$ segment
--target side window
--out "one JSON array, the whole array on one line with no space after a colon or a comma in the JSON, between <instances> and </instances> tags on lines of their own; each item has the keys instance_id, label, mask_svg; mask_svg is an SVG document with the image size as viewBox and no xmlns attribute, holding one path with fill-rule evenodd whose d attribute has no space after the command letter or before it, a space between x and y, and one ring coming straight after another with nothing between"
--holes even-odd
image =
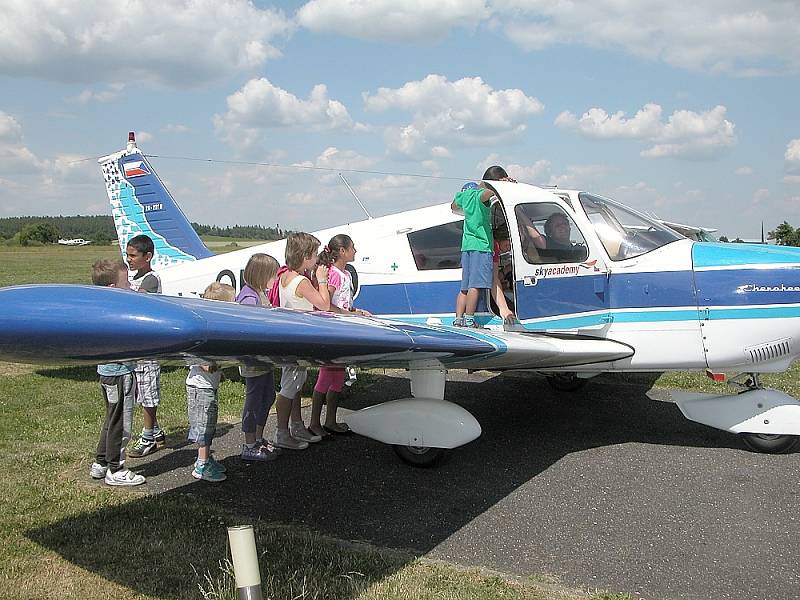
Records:
<instances>
[{"instance_id":1,"label":"side window","mask_svg":"<svg viewBox=\"0 0 800 600\"><path fill-rule=\"evenodd\" d=\"M463 228L463 220L408 233L407 236L416 265L418 270L460 269L462 232Z\"/></svg>"},{"instance_id":2,"label":"side window","mask_svg":"<svg viewBox=\"0 0 800 600\"><path fill-rule=\"evenodd\" d=\"M582 262L588 258L588 249L584 238L572 219L562 208L555 204L545 203L518 204L515 211L520 232L523 255L526 261L533 264L541 264Z\"/></svg>"}]
</instances>

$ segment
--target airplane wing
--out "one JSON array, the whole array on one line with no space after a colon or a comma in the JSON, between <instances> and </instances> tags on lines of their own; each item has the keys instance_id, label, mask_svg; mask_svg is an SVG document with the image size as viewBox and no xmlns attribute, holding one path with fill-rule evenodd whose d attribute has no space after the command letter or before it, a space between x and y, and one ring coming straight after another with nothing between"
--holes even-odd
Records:
<instances>
[{"instance_id":1,"label":"airplane wing","mask_svg":"<svg viewBox=\"0 0 800 600\"><path fill-rule=\"evenodd\" d=\"M219 361L235 361L252 364L299 365L356 365L364 367L466 368L471 369L529 369L583 365L631 357L633 349L626 344L599 338L539 333L500 332L442 326L420 326L392 320L327 313L271 309L206 300L141 294L107 287L71 285L28 285L0 289L0 359L21 362L70 362L91 363L149 358L188 361L198 358Z\"/></svg>"}]
</instances>

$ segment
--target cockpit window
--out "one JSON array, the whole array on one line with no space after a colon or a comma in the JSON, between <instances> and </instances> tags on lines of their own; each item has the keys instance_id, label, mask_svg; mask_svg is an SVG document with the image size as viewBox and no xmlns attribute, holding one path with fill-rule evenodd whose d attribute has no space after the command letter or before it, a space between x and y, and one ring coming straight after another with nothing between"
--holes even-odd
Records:
<instances>
[{"instance_id":1,"label":"cockpit window","mask_svg":"<svg viewBox=\"0 0 800 600\"><path fill-rule=\"evenodd\" d=\"M579 196L581 204L611 260L618 261L636 257L683 238L682 236L657 222L642 215L629 208L610 200L582 192Z\"/></svg>"},{"instance_id":2,"label":"cockpit window","mask_svg":"<svg viewBox=\"0 0 800 600\"><path fill-rule=\"evenodd\" d=\"M572 219L561 207L554 203L531 203L518 205L515 209L522 245L522 252L526 261L533 264L542 264L572 262L582 262L588 258L588 249L584 238Z\"/></svg>"}]
</instances>

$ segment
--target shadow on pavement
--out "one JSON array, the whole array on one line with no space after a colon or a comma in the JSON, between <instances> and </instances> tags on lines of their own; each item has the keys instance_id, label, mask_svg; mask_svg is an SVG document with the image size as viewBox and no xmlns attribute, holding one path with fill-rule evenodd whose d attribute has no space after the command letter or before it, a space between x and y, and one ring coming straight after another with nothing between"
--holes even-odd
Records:
<instances>
[{"instance_id":1,"label":"shadow on pavement","mask_svg":"<svg viewBox=\"0 0 800 600\"><path fill-rule=\"evenodd\" d=\"M597 378L575 394L553 392L541 378L508 374L483 382L449 381L446 398L462 405L480 421L484 433L475 441L454 451L435 469L415 469L403 464L387 446L353 434L317 444L305 452L285 452L276 462L248 465L238 458L240 435L237 425L220 424L216 453L228 470L228 480L218 486L192 480L187 474L195 455L192 446L182 445L170 452L160 452L137 463L135 469L148 477L147 491L154 494L125 505L71 517L49 527L28 533L31 539L71 561L140 592L178 598L190 587L196 596L197 578L191 566L212 569L225 554L225 531L206 507L221 507L242 522L260 521L271 524L292 524L342 540L352 540L425 554L565 456L592 448L632 442L667 446L740 448L734 436L687 421L674 404L650 400L646 395L655 377L640 376L623 383L617 379ZM353 410L383 400L408 396L409 384L403 377L371 376L343 400L342 405ZM187 552L147 557L145 546L163 530L178 531ZM164 580L157 569L162 560L187 562L182 580ZM208 560L192 562L193 548ZM397 567L387 565L386 576Z\"/></svg>"}]
</instances>

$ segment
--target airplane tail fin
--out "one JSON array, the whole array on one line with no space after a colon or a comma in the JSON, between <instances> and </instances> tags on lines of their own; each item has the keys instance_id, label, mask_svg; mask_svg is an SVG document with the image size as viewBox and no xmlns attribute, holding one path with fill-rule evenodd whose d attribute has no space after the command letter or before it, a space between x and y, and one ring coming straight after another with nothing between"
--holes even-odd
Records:
<instances>
[{"instance_id":1,"label":"airplane tail fin","mask_svg":"<svg viewBox=\"0 0 800 600\"><path fill-rule=\"evenodd\" d=\"M152 265L156 270L183 262L205 258L213 255L196 233L190 223L143 154L136 145L134 133L130 132L126 150L99 159L105 182L120 246L123 257L129 240L138 234L146 234L154 241L155 249Z\"/></svg>"}]
</instances>

